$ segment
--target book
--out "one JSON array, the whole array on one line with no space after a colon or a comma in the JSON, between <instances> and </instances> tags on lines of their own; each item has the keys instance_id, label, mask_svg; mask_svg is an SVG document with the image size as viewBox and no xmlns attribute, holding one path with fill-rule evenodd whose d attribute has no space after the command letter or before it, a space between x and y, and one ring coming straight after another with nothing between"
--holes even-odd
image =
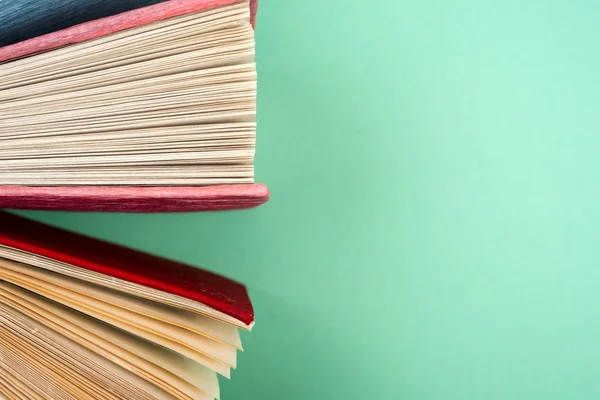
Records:
<instances>
[{"instance_id":1,"label":"book","mask_svg":"<svg viewBox=\"0 0 600 400\"><path fill-rule=\"evenodd\" d=\"M164 211L201 211L256 207L269 199L268 188L254 181L257 76L254 58L254 24L257 2L245 0L171 0L80 24L0 48L0 208L151 212Z\"/></svg>"},{"instance_id":2,"label":"book","mask_svg":"<svg viewBox=\"0 0 600 400\"><path fill-rule=\"evenodd\" d=\"M219 399L218 374L229 379L231 369L236 368L236 354L243 349L238 329L251 330L254 324L254 312L246 288L241 284L208 271L67 231L4 212L0 212L0 392L8 399Z\"/></svg>"}]
</instances>

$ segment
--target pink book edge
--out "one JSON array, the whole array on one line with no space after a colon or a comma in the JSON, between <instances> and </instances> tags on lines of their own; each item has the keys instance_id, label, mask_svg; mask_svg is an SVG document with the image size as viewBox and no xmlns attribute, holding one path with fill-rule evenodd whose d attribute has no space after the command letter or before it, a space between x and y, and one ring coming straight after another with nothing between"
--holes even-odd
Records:
<instances>
[{"instance_id":1,"label":"pink book edge","mask_svg":"<svg viewBox=\"0 0 600 400\"><path fill-rule=\"evenodd\" d=\"M238 184L198 187L141 187L127 186L123 187L95 186L32 187L18 186L0 186L0 208L22 209L76 211L99 211L148 213L153 212L177 212L218 211L253 208L261 205L268 201L270 196L268 188L263 184Z\"/></svg>"},{"instance_id":2,"label":"pink book edge","mask_svg":"<svg viewBox=\"0 0 600 400\"><path fill-rule=\"evenodd\" d=\"M129 11L119 14L87 22L7 46L0 48L0 63L42 52L56 49L67 45L86 41L135 27L178 16L239 2L241 0L171 0L165 2ZM258 4L258 0L250 0L251 22L254 27Z\"/></svg>"}]
</instances>

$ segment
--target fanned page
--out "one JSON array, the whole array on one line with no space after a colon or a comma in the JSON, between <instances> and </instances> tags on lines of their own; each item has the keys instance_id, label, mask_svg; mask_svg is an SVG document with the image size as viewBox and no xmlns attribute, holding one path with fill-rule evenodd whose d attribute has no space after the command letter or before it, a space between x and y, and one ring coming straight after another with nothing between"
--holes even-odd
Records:
<instances>
[{"instance_id":1,"label":"fanned page","mask_svg":"<svg viewBox=\"0 0 600 400\"><path fill-rule=\"evenodd\" d=\"M254 182L253 160L255 151L256 73L254 61L254 37L248 1L232 4L156 22L0 65L0 185L50 186L73 185L216 185Z\"/></svg>"},{"instance_id":2,"label":"fanned page","mask_svg":"<svg viewBox=\"0 0 600 400\"><path fill-rule=\"evenodd\" d=\"M113 276L92 271L80 266L62 261L55 246L56 258L49 257L50 252L37 252L41 243L48 243L44 235L51 235L71 247L86 244L88 251L93 246L104 252L113 246L112 263L128 252L131 256L124 256L127 263L137 262L144 263L150 256L130 250L119 250L116 246L97 241L77 235L8 214L0 213L0 355L0 394L12 399L208 399L219 398L218 374L228 379L237 364L237 352L243 350L238 328L249 329L253 326L252 306L244 288L237 283L191 266L186 279L202 291L238 304L249 304L251 320L242 321L207 304ZM29 233L29 251L17 244L22 242L23 225ZM63 253L76 260L76 253L64 246ZM167 270L171 264L168 260L156 259ZM158 268L150 263L146 263L145 268ZM148 277L138 276L140 282Z\"/></svg>"},{"instance_id":3,"label":"fanned page","mask_svg":"<svg viewBox=\"0 0 600 400\"><path fill-rule=\"evenodd\" d=\"M256 207L269 200L269 191L265 185L254 183L254 161L256 137L256 79L253 26L257 8L257 0L171 0L87 22L0 48L0 208L90 211L143 212L215 211Z\"/></svg>"}]
</instances>

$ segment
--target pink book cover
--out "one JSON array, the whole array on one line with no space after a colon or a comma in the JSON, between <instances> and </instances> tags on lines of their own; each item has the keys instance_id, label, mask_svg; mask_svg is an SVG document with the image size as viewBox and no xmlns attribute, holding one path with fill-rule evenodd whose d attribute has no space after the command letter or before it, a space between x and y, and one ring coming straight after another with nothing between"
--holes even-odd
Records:
<instances>
[{"instance_id":1,"label":"pink book cover","mask_svg":"<svg viewBox=\"0 0 600 400\"><path fill-rule=\"evenodd\" d=\"M175 186L153 187L121 186L56 186L50 187L0 186L0 208L77 211L144 212L177 212L210 211L241 209L256 207L269 200L269 191L264 184L239 184L234 185L204 186ZM71 44L82 42L135 27L186 14L205 10L238 2L240 0L172 0L115 15L87 22L48 34L0 48L0 63L42 52L48 51ZM250 0L251 24L255 24L258 0Z\"/></svg>"}]
</instances>

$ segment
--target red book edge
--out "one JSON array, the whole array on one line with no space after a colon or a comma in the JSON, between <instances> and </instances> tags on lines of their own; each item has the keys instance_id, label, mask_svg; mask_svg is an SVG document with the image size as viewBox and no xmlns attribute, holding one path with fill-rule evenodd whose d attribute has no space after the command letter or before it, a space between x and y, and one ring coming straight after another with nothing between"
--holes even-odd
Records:
<instances>
[{"instance_id":1,"label":"red book edge","mask_svg":"<svg viewBox=\"0 0 600 400\"><path fill-rule=\"evenodd\" d=\"M0 208L77 211L150 212L181 212L241 209L256 207L269 200L269 192L264 184L252 185L228 185L205 187L137 187L129 186L109 187L67 186L46 187L0 186ZM235 3L240 0L172 0L165 2L133 10L116 15L87 22L11 45L0 48L0 63L118 32L127 29L177 16ZM250 0L251 21L254 26L258 4L258 0Z\"/></svg>"},{"instance_id":2,"label":"red book edge","mask_svg":"<svg viewBox=\"0 0 600 400\"><path fill-rule=\"evenodd\" d=\"M4 212L0 212L0 245L16 249L131 282L176 295L199 302L236 319L249 327L254 322L254 311L245 286L232 280L205 270L79 234Z\"/></svg>"}]
</instances>

